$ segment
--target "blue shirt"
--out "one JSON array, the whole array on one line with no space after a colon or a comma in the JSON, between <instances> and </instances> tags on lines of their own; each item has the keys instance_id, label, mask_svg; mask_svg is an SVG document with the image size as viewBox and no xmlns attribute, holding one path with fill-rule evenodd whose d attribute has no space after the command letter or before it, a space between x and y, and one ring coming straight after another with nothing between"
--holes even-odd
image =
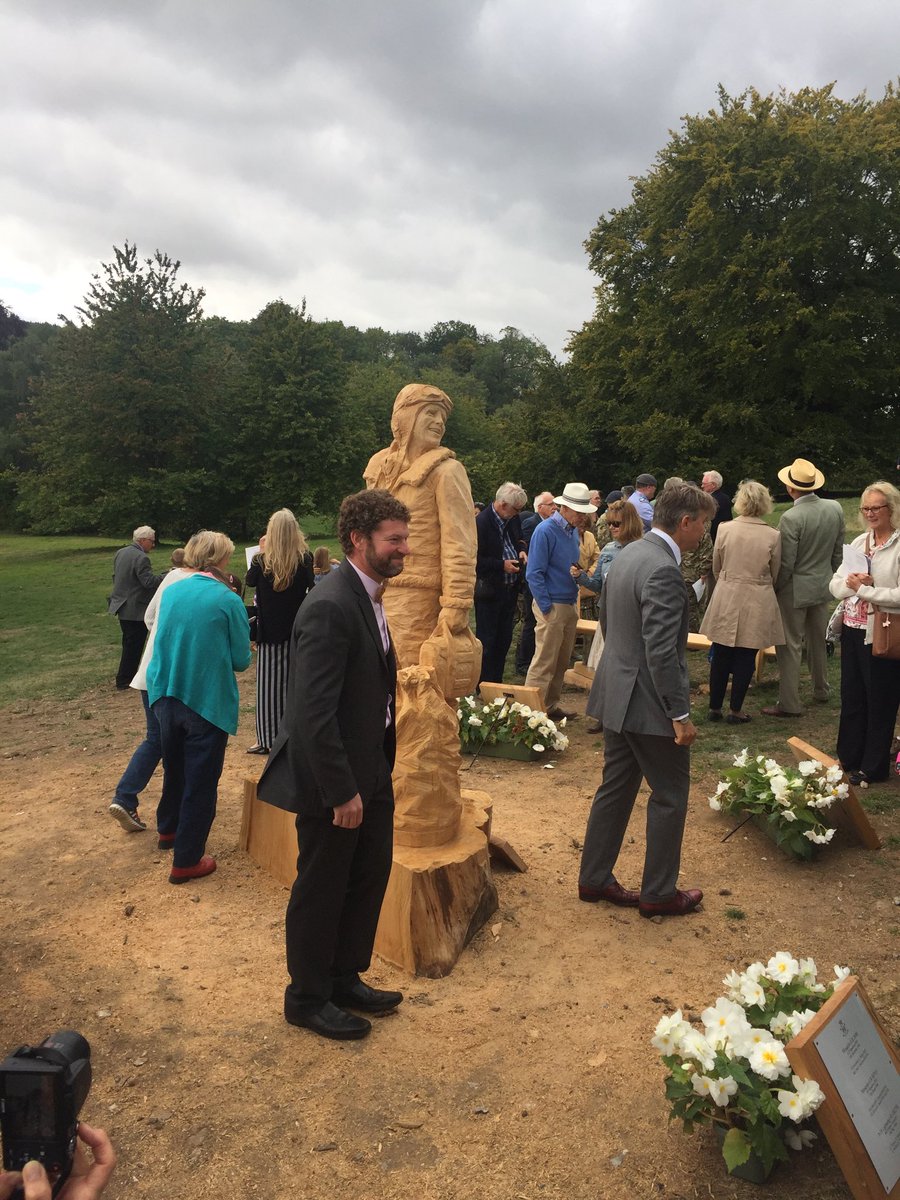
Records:
<instances>
[{"instance_id":1,"label":"blue shirt","mask_svg":"<svg viewBox=\"0 0 900 1200\"><path fill-rule=\"evenodd\" d=\"M569 524L558 511L538 525L531 537L526 574L526 580L540 611L546 615L550 612L553 604L576 604L579 586L570 574L570 567L579 563L580 544L577 529Z\"/></svg>"},{"instance_id":2,"label":"blue shirt","mask_svg":"<svg viewBox=\"0 0 900 1200\"><path fill-rule=\"evenodd\" d=\"M632 504L636 509L643 523L644 531L647 532L651 529L653 517L653 508L650 502L644 494L636 490L628 497L628 502Z\"/></svg>"}]
</instances>

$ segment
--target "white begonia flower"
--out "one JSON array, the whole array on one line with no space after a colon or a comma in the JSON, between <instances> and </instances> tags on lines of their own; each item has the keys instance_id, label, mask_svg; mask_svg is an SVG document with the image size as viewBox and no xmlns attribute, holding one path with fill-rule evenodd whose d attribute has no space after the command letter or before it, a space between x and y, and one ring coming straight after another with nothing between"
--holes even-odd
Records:
<instances>
[{"instance_id":1,"label":"white begonia flower","mask_svg":"<svg viewBox=\"0 0 900 1200\"><path fill-rule=\"evenodd\" d=\"M789 1040L794 1037L800 1028L800 1023L793 1014L779 1013L771 1018L769 1025L771 1032L777 1037Z\"/></svg>"},{"instance_id":2,"label":"white begonia flower","mask_svg":"<svg viewBox=\"0 0 900 1200\"><path fill-rule=\"evenodd\" d=\"M710 1085L712 1080L707 1076L694 1073L691 1077L691 1081L694 1092L701 1096L706 1096L710 1095Z\"/></svg>"},{"instance_id":3,"label":"white begonia flower","mask_svg":"<svg viewBox=\"0 0 900 1200\"><path fill-rule=\"evenodd\" d=\"M774 774L782 773L782 769L776 760L769 758L764 760L764 766L767 773L771 775Z\"/></svg>"},{"instance_id":4,"label":"white begonia flower","mask_svg":"<svg viewBox=\"0 0 900 1200\"><path fill-rule=\"evenodd\" d=\"M776 1093L779 1111L782 1116L797 1123L803 1120L805 1116L801 1097L794 1091L779 1089Z\"/></svg>"},{"instance_id":5,"label":"white begonia flower","mask_svg":"<svg viewBox=\"0 0 900 1200\"><path fill-rule=\"evenodd\" d=\"M712 1069L715 1062L715 1053L707 1038L698 1030L692 1028L682 1037L679 1052L685 1061L693 1061L699 1066L706 1070Z\"/></svg>"},{"instance_id":6,"label":"white begonia flower","mask_svg":"<svg viewBox=\"0 0 900 1200\"><path fill-rule=\"evenodd\" d=\"M789 952L779 951L769 960L766 966L766 975L771 979L783 984L789 984L799 973L799 962Z\"/></svg>"},{"instance_id":7,"label":"white begonia flower","mask_svg":"<svg viewBox=\"0 0 900 1200\"><path fill-rule=\"evenodd\" d=\"M815 844L828 844L832 839L835 832L833 828L829 828L823 833L818 833L814 830L805 830L803 836Z\"/></svg>"},{"instance_id":8,"label":"white begonia flower","mask_svg":"<svg viewBox=\"0 0 900 1200\"><path fill-rule=\"evenodd\" d=\"M831 784L837 784L843 779L843 772L840 766L834 765L826 769L825 776L826 781Z\"/></svg>"},{"instance_id":9,"label":"white begonia flower","mask_svg":"<svg viewBox=\"0 0 900 1200\"><path fill-rule=\"evenodd\" d=\"M782 1131L785 1143L792 1149L799 1151L810 1146L816 1139L816 1134L811 1130L796 1130L788 1126Z\"/></svg>"},{"instance_id":10,"label":"white begonia flower","mask_svg":"<svg viewBox=\"0 0 900 1200\"><path fill-rule=\"evenodd\" d=\"M715 796L711 796L709 799L709 805L711 809L718 812L722 810L722 805L719 799Z\"/></svg>"},{"instance_id":11,"label":"white begonia flower","mask_svg":"<svg viewBox=\"0 0 900 1200\"><path fill-rule=\"evenodd\" d=\"M839 983L846 979L850 974L850 968L845 966L845 967L834 965L834 971L835 981Z\"/></svg>"},{"instance_id":12,"label":"white begonia flower","mask_svg":"<svg viewBox=\"0 0 900 1200\"><path fill-rule=\"evenodd\" d=\"M562 729L566 726L568 718L565 717L560 720L558 724L558 728Z\"/></svg>"},{"instance_id":13,"label":"white begonia flower","mask_svg":"<svg viewBox=\"0 0 900 1200\"><path fill-rule=\"evenodd\" d=\"M715 795L719 796L730 791L731 786L728 781L723 780L718 783Z\"/></svg>"},{"instance_id":14,"label":"white begonia flower","mask_svg":"<svg viewBox=\"0 0 900 1200\"><path fill-rule=\"evenodd\" d=\"M528 727L532 729L536 729L539 724L539 720L536 716L532 716L527 720Z\"/></svg>"},{"instance_id":15,"label":"white begonia flower","mask_svg":"<svg viewBox=\"0 0 900 1200\"><path fill-rule=\"evenodd\" d=\"M468 720L468 724L472 726L480 727L483 723L481 719L477 717L474 714L469 716Z\"/></svg>"},{"instance_id":16,"label":"white begonia flower","mask_svg":"<svg viewBox=\"0 0 900 1200\"><path fill-rule=\"evenodd\" d=\"M529 706L522 703L519 707L521 714L525 717L529 718L534 715L534 710Z\"/></svg>"},{"instance_id":17,"label":"white begonia flower","mask_svg":"<svg viewBox=\"0 0 900 1200\"><path fill-rule=\"evenodd\" d=\"M672 1014L664 1016L658 1021L655 1031L655 1035L651 1040L651 1044L663 1055L670 1055L679 1051L682 1038L691 1031L691 1026L683 1018L681 1008Z\"/></svg>"},{"instance_id":18,"label":"white begonia flower","mask_svg":"<svg viewBox=\"0 0 900 1200\"><path fill-rule=\"evenodd\" d=\"M809 1079L803 1079L795 1074L790 1078L795 1091L792 1093L780 1091L777 1093L779 1101L779 1108L783 1115L792 1118L795 1122L805 1119L818 1109L825 1099L825 1095L816 1081ZM787 1097L792 1095L796 1097L797 1105L789 1105L785 1099L785 1108L790 1107L791 1111L787 1112L781 1105L782 1096ZM799 1112L799 1116L794 1115L795 1111Z\"/></svg>"},{"instance_id":19,"label":"white begonia flower","mask_svg":"<svg viewBox=\"0 0 900 1200\"><path fill-rule=\"evenodd\" d=\"M813 760L808 760L798 763L798 770L803 777L808 777L816 774L822 765Z\"/></svg>"},{"instance_id":20,"label":"white begonia flower","mask_svg":"<svg viewBox=\"0 0 900 1200\"><path fill-rule=\"evenodd\" d=\"M763 962L754 962L748 966L744 973L745 977L755 982L759 980L765 973L765 968Z\"/></svg>"},{"instance_id":21,"label":"white begonia flower","mask_svg":"<svg viewBox=\"0 0 900 1200\"><path fill-rule=\"evenodd\" d=\"M783 819L789 822L794 822L797 818L796 813L792 809L786 808L782 815Z\"/></svg>"},{"instance_id":22,"label":"white begonia flower","mask_svg":"<svg viewBox=\"0 0 900 1200\"><path fill-rule=\"evenodd\" d=\"M490 714L490 706L486 705L484 705L482 709L483 713L488 714Z\"/></svg>"},{"instance_id":23,"label":"white begonia flower","mask_svg":"<svg viewBox=\"0 0 900 1200\"><path fill-rule=\"evenodd\" d=\"M457 710L457 715L458 719L462 719L463 715L463 711L460 707Z\"/></svg>"},{"instance_id":24,"label":"white begonia flower","mask_svg":"<svg viewBox=\"0 0 900 1200\"><path fill-rule=\"evenodd\" d=\"M545 751L545 747L543 744L535 742L531 748L535 751L541 753Z\"/></svg>"},{"instance_id":25,"label":"white begonia flower","mask_svg":"<svg viewBox=\"0 0 900 1200\"><path fill-rule=\"evenodd\" d=\"M744 748L733 760L733 766L741 768L746 766L749 760L748 748Z\"/></svg>"},{"instance_id":26,"label":"white begonia flower","mask_svg":"<svg viewBox=\"0 0 900 1200\"><path fill-rule=\"evenodd\" d=\"M744 1032L749 1026L743 1009L740 1004L724 997L719 997L714 1006L705 1009L700 1015L708 1039L714 1046L720 1046L730 1038Z\"/></svg>"},{"instance_id":27,"label":"white begonia flower","mask_svg":"<svg viewBox=\"0 0 900 1200\"><path fill-rule=\"evenodd\" d=\"M798 973L801 981L806 984L815 983L817 976L817 969L815 961L812 957L808 957L799 959L799 969Z\"/></svg>"},{"instance_id":28,"label":"white begonia flower","mask_svg":"<svg viewBox=\"0 0 900 1200\"><path fill-rule=\"evenodd\" d=\"M731 1097L735 1095L738 1089L738 1084L736 1080L729 1076L708 1078L709 1091L708 1093L715 1104L721 1107L726 1107Z\"/></svg>"},{"instance_id":29,"label":"white begonia flower","mask_svg":"<svg viewBox=\"0 0 900 1200\"><path fill-rule=\"evenodd\" d=\"M801 1030L816 1015L815 1011L811 1009L806 1009L802 1011L796 1010L791 1014L792 1018L796 1020Z\"/></svg>"},{"instance_id":30,"label":"white begonia flower","mask_svg":"<svg viewBox=\"0 0 900 1200\"><path fill-rule=\"evenodd\" d=\"M749 1061L751 1069L768 1080L774 1080L791 1074L791 1067L781 1042L771 1038L756 1045L749 1055Z\"/></svg>"},{"instance_id":31,"label":"white begonia flower","mask_svg":"<svg viewBox=\"0 0 900 1200\"><path fill-rule=\"evenodd\" d=\"M741 997L745 1007L764 1007L766 1002L764 989L758 982L744 977L741 984Z\"/></svg>"},{"instance_id":32,"label":"white begonia flower","mask_svg":"<svg viewBox=\"0 0 900 1200\"><path fill-rule=\"evenodd\" d=\"M786 806L790 804L789 793L790 789L789 784L785 776L780 773L770 776L770 785L773 795L778 803Z\"/></svg>"},{"instance_id":33,"label":"white begonia flower","mask_svg":"<svg viewBox=\"0 0 900 1200\"><path fill-rule=\"evenodd\" d=\"M841 782L835 787L834 794L835 798L844 799L849 795L849 784Z\"/></svg>"},{"instance_id":34,"label":"white begonia flower","mask_svg":"<svg viewBox=\"0 0 900 1200\"><path fill-rule=\"evenodd\" d=\"M736 1053L742 1057L749 1060L751 1054L756 1047L771 1040L771 1032L765 1028L749 1027L746 1031L736 1036L733 1040L733 1045Z\"/></svg>"},{"instance_id":35,"label":"white begonia flower","mask_svg":"<svg viewBox=\"0 0 900 1200\"><path fill-rule=\"evenodd\" d=\"M723 981L728 993L729 998L738 1002L741 997L741 986L742 976L734 970L731 970Z\"/></svg>"}]
</instances>

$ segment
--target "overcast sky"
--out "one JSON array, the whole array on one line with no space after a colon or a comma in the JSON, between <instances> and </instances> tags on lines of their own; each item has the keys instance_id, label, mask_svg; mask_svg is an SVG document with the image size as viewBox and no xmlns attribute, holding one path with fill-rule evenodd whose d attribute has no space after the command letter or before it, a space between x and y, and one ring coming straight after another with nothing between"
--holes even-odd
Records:
<instances>
[{"instance_id":1,"label":"overcast sky","mask_svg":"<svg viewBox=\"0 0 900 1200\"><path fill-rule=\"evenodd\" d=\"M900 63L900 3L890 0L301 0L0 0L0 299L27 320L73 316L94 272L126 238L146 257L158 248L182 262L182 279L206 289L205 313L249 319L269 300L306 301L312 317L394 330L427 329L439 320L465 320L494 335L508 324L545 342L556 355L592 311L592 282L582 244L601 214L629 202L629 176L644 174L682 116L714 108L719 81L733 94L836 83L837 95L880 98Z\"/></svg>"}]
</instances>

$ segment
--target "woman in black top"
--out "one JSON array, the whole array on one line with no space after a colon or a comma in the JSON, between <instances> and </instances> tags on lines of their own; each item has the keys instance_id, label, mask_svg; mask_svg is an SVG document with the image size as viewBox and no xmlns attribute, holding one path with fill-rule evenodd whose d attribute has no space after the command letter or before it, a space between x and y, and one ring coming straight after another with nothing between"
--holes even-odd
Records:
<instances>
[{"instance_id":1,"label":"woman in black top","mask_svg":"<svg viewBox=\"0 0 900 1200\"><path fill-rule=\"evenodd\" d=\"M265 534L265 551L253 557L245 583L256 591L258 660L257 665L256 744L247 753L267 754L274 743L283 712L287 688L290 638L294 620L301 603L313 585L312 557L303 534L291 510L284 508L271 515Z\"/></svg>"}]
</instances>

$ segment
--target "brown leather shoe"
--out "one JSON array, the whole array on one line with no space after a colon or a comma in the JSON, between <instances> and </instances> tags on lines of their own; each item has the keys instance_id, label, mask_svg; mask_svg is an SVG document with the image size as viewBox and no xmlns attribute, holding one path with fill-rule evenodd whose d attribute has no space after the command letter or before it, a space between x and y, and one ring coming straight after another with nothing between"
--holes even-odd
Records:
<instances>
[{"instance_id":1,"label":"brown leather shoe","mask_svg":"<svg viewBox=\"0 0 900 1200\"><path fill-rule=\"evenodd\" d=\"M639 903L639 892L623 888L615 879L614 879L611 883L600 889L579 885L578 892L580 900L590 903L595 903L602 900L622 907L637 907Z\"/></svg>"},{"instance_id":2,"label":"brown leather shoe","mask_svg":"<svg viewBox=\"0 0 900 1200\"><path fill-rule=\"evenodd\" d=\"M761 710L763 715L784 718L790 718L799 717L803 715L802 713L792 713L782 709L777 705L766 707Z\"/></svg>"},{"instance_id":3,"label":"brown leather shoe","mask_svg":"<svg viewBox=\"0 0 900 1200\"><path fill-rule=\"evenodd\" d=\"M640 902L638 907L641 917L651 918L655 916L684 915L696 909L703 899L703 892L699 889L677 890L673 899L664 902L650 903Z\"/></svg>"}]
</instances>

